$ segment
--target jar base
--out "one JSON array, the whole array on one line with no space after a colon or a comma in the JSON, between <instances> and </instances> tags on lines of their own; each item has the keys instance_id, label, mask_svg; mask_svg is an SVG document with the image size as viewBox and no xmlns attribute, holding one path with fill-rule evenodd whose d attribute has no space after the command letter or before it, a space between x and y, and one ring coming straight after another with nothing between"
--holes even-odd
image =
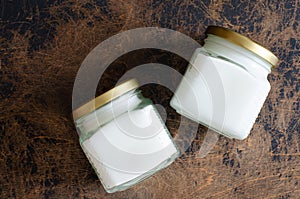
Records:
<instances>
[{"instance_id":1,"label":"jar base","mask_svg":"<svg viewBox=\"0 0 300 199\"><path fill-rule=\"evenodd\" d=\"M200 120L195 119L195 118L179 108L175 103L174 104L173 98L170 103L170 106L175 109L177 113L187 118L204 126L226 137L232 139L243 140L249 135L241 137L235 137L231 135L233 134L225 132L215 128Z\"/></svg>"},{"instance_id":2,"label":"jar base","mask_svg":"<svg viewBox=\"0 0 300 199\"><path fill-rule=\"evenodd\" d=\"M171 164L180 156L180 152L178 151L171 156L171 157L166 160L162 162L158 165L149 171L131 180L121 184L114 187L110 188L105 187L104 183L102 183L106 191L106 192L111 193L122 191L123 191L129 188L138 183L147 179L157 172L167 167ZM98 177L100 179L101 179L99 175Z\"/></svg>"}]
</instances>

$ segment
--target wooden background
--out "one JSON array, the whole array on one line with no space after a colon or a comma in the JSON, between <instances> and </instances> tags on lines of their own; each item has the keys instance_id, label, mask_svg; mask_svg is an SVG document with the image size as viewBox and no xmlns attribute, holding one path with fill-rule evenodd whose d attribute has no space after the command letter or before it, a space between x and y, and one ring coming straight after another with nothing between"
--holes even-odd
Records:
<instances>
[{"instance_id":1,"label":"wooden background","mask_svg":"<svg viewBox=\"0 0 300 199\"><path fill-rule=\"evenodd\" d=\"M120 0L100 1L84 0L79 3L73 0L62 1L11 1L3 0L0 5L1 24L0 50L1 54L0 81L0 198L274 198L279 199L300 198L300 126L299 122L300 90L300 5L299 1L238 1L234 0L176 1L163 0L129 1ZM207 25L220 25L240 32L261 43L275 53L281 61L268 77L272 88L248 139L241 141L232 140L222 137L206 158L196 158L195 153L201 145L207 129L200 126L196 138L185 155L170 166L152 177L128 190L113 194L107 194L104 190L79 146L78 138L71 116L71 100L72 88L76 73L85 56L100 42L119 32L138 27L155 26L168 28L179 31L202 43ZM160 50L141 50L122 57L115 61L100 80L99 94L112 87L124 72L143 62L158 62L166 64L183 73L187 63L178 56ZM168 104L172 94L168 89L155 85L148 85L142 88L144 95L163 106L168 113L167 124L173 136L177 133L180 117ZM193 122L186 122L185 127L187 133Z\"/></svg>"}]
</instances>

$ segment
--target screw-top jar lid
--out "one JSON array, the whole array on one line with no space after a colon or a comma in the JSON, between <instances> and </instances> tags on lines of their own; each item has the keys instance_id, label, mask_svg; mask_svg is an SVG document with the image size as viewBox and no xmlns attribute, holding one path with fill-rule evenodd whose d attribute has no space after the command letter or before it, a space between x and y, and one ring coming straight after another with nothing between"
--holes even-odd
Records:
<instances>
[{"instance_id":1,"label":"screw-top jar lid","mask_svg":"<svg viewBox=\"0 0 300 199\"><path fill-rule=\"evenodd\" d=\"M226 28L215 26L208 26L207 31L206 29L206 34L212 34L223 38L231 42L248 50L262 58L268 62L273 66L277 65L278 59L273 53L256 42L255 42L247 37Z\"/></svg>"},{"instance_id":2,"label":"screw-top jar lid","mask_svg":"<svg viewBox=\"0 0 300 199\"><path fill-rule=\"evenodd\" d=\"M104 105L122 95L132 90L133 90L140 86L136 80L137 79L131 79L117 86L101 95L90 101L73 111L73 116L74 120L76 120L85 115Z\"/></svg>"}]
</instances>

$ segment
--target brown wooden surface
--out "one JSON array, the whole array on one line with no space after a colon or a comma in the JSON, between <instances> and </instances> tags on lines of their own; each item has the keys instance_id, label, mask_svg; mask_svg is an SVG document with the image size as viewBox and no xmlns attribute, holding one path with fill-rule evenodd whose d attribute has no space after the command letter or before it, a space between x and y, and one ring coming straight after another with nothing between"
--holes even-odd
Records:
<instances>
[{"instance_id":1,"label":"brown wooden surface","mask_svg":"<svg viewBox=\"0 0 300 199\"><path fill-rule=\"evenodd\" d=\"M62 4L55 3L43 10L38 6L21 6L14 19L8 18L4 13L14 8L11 1L1 1L1 33L0 102L0 198L276 198L280 199L291 198L300 198L300 127L299 122L300 90L300 24L300 5L299 1L202 1L122 1L113 0L96 4L91 1L73 2L69 0ZM248 139L241 141L231 140L222 136L207 158L195 158L195 152L201 145L206 129L200 127L196 138L185 156L154 176L126 191L107 195L79 146L77 134L70 116L72 87L76 73L81 63L90 50L109 36L134 27L157 26L169 28L184 33L202 43L206 26L211 24L224 26L240 32L270 48L280 58L280 62L269 77L272 88ZM111 87L125 71L141 63L141 59L146 62L157 61L171 66L183 73L187 63L180 58L162 51L140 51L119 59L113 64L100 81L99 93ZM166 89L153 85L149 85L142 88L146 97L150 97L155 103L161 103L168 112L167 125L173 135L177 133L180 117L167 105L173 93ZM189 133L189 123L185 127ZM26 18L19 19L20 15Z\"/></svg>"}]
</instances>

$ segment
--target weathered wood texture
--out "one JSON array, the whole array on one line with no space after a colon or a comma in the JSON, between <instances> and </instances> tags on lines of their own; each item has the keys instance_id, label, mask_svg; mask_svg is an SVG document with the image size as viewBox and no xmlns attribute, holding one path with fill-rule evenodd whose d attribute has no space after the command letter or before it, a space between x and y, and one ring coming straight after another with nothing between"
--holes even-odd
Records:
<instances>
[{"instance_id":1,"label":"weathered wood texture","mask_svg":"<svg viewBox=\"0 0 300 199\"><path fill-rule=\"evenodd\" d=\"M80 3L70 0L63 3L53 3L49 6L23 6L24 2L14 8L11 1L1 1L1 24L0 111L0 198L227 198L300 198L300 126L299 122L300 90L300 5L299 1L237 1L233 0L189 1L134 1L112 0L99 3L86 0ZM239 31L271 49L280 58L280 62L269 77L272 88L248 139L241 141L232 140L222 137L207 157L199 159L194 157L195 152L201 145L206 128L200 127L196 138L187 154L165 169L154 176L126 191L107 195L79 146L77 134L71 117L71 92L76 73L81 63L90 50L103 40L116 33L136 27L158 26L177 30L190 36L202 43L206 26L211 24L220 25ZM106 72L100 82L99 93L111 87L125 71L143 62L157 61L171 66L183 74L187 63L180 58L165 52L143 50L119 58ZM177 133L180 117L167 105L173 93L154 84L143 87L144 94L164 106L168 112L167 125L173 135ZM6 10L16 13L10 17ZM186 131L189 132L189 124L186 124Z\"/></svg>"}]
</instances>

